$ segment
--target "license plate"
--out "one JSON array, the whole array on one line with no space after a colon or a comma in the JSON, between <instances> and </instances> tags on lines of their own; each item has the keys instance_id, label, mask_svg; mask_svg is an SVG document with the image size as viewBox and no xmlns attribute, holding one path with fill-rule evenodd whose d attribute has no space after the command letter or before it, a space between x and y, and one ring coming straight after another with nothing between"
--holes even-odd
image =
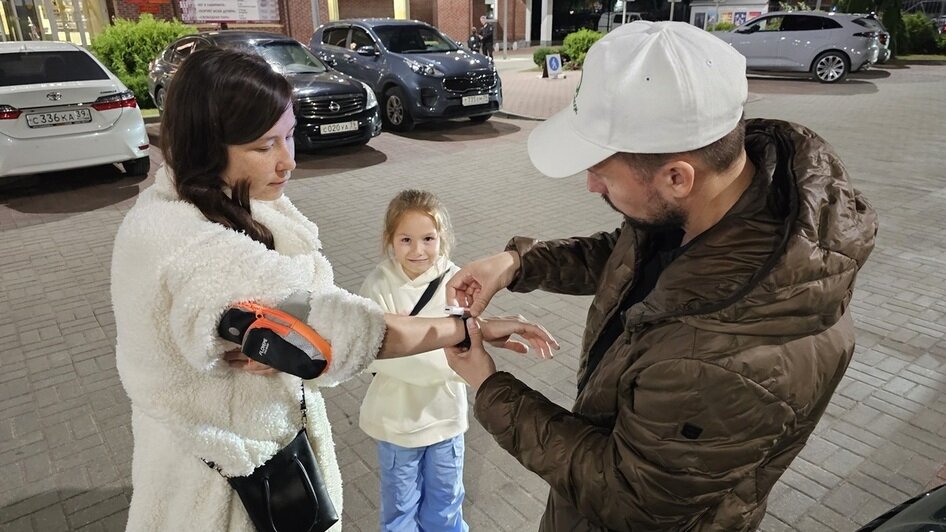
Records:
<instances>
[{"instance_id":1,"label":"license plate","mask_svg":"<svg viewBox=\"0 0 946 532\"><path fill-rule=\"evenodd\" d=\"M27 114L26 119L28 127L33 128L38 128L81 123L92 122L91 110L87 109L75 109L75 110Z\"/></svg>"},{"instance_id":2,"label":"license plate","mask_svg":"<svg viewBox=\"0 0 946 532\"><path fill-rule=\"evenodd\" d=\"M359 126L358 121L350 121L348 122L327 124L320 126L320 134L324 135L331 134L354 131L357 131Z\"/></svg>"},{"instance_id":3,"label":"license plate","mask_svg":"<svg viewBox=\"0 0 946 532\"><path fill-rule=\"evenodd\" d=\"M482 95L466 96L462 98L462 106L468 106L481 105L489 103L489 96L485 94Z\"/></svg>"}]
</instances>

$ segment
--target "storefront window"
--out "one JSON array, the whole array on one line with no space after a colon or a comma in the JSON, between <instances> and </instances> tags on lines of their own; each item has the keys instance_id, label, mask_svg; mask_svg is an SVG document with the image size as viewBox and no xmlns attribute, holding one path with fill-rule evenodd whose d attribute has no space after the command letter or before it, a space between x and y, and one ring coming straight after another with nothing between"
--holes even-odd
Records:
<instances>
[{"instance_id":1,"label":"storefront window","mask_svg":"<svg viewBox=\"0 0 946 532\"><path fill-rule=\"evenodd\" d=\"M91 38L103 30L109 24L104 0L0 0L0 40L56 40L70 42L81 45L91 44Z\"/></svg>"}]
</instances>

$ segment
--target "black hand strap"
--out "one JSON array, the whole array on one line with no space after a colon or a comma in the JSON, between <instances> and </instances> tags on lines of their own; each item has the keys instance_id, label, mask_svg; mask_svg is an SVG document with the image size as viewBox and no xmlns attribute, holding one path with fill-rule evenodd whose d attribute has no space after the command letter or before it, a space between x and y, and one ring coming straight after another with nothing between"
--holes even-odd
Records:
<instances>
[{"instance_id":1,"label":"black hand strap","mask_svg":"<svg viewBox=\"0 0 946 532\"><path fill-rule=\"evenodd\" d=\"M447 272L446 269L441 275L429 283L426 289L409 315L414 316L418 314L426 305L430 300L440 285Z\"/></svg>"}]
</instances>

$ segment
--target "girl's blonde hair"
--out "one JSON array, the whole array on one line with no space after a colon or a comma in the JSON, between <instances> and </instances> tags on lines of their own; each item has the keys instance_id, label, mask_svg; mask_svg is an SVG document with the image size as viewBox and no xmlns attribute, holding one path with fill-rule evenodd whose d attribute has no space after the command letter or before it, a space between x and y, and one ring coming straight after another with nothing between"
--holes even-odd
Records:
<instances>
[{"instance_id":1,"label":"girl's blonde hair","mask_svg":"<svg viewBox=\"0 0 946 532\"><path fill-rule=\"evenodd\" d=\"M385 216L382 243L382 252L391 253L397 226L404 214L411 211L417 211L430 217L433 221L440 240L440 255L448 258L453 242L453 233L448 213L438 198L430 192L420 190L410 189L399 192L389 203Z\"/></svg>"}]
</instances>

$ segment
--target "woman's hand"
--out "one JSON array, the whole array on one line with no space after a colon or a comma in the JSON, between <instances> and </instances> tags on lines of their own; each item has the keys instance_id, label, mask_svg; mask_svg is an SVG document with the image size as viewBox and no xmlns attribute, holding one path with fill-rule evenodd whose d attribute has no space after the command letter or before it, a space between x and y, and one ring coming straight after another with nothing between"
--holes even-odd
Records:
<instances>
[{"instance_id":1,"label":"woman's hand","mask_svg":"<svg viewBox=\"0 0 946 532\"><path fill-rule=\"evenodd\" d=\"M519 353L527 353L530 346L538 351L543 359L553 358L552 350L558 350L560 346L547 330L540 325L530 322L521 316L500 316L481 319L479 325L483 340L492 345ZM514 335L518 335L529 344L510 338ZM471 319L467 322L475 321Z\"/></svg>"},{"instance_id":2,"label":"woman's hand","mask_svg":"<svg viewBox=\"0 0 946 532\"><path fill-rule=\"evenodd\" d=\"M259 375L274 375L279 371L269 366L249 358L239 349L233 349L224 353L224 359L231 368L245 371L252 374Z\"/></svg>"}]
</instances>

